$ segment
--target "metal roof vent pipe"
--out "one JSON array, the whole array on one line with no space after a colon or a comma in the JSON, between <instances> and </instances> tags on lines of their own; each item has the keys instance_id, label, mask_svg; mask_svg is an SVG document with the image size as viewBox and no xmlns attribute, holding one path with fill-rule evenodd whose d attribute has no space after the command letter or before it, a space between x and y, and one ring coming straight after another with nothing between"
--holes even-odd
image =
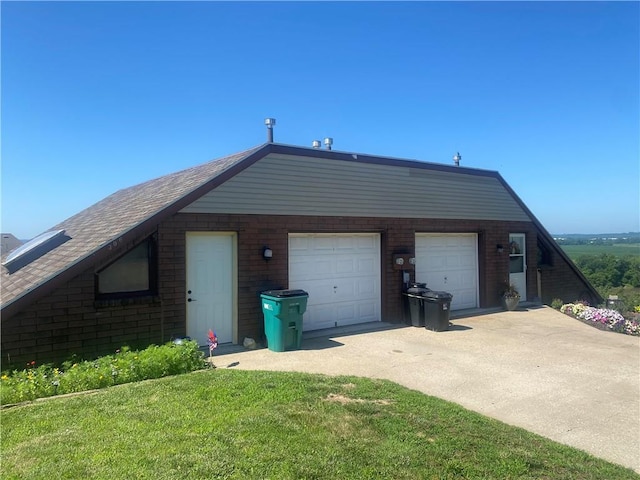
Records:
<instances>
[{"instance_id":1,"label":"metal roof vent pipe","mask_svg":"<svg viewBox=\"0 0 640 480\"><path fill-rule=\"evenodd\" d=\"M315 149L320 149L321 145L321 142L318 140L313 140L312 143L312 147Z\"/></svg>"},{"instance_id":2,"label":"metal roof vent pipe","mask_svg":"<svg viewBox=\"0 0 640 480\"><path fill-rule=\"evenodd\" d=\"M329 137L325 137L327 138L324 138L324 144L326 148L326 150L332 150L333 139Z\"/></svg>"},{"instance_id":3,"label":"metal roof vent pipe","mask_svg":"<svg viewBox=\"0 0 640 480\"><path fill-rule=\"evenodd\" d=\"M276 119L274 118L266 118L264 122L267 127L267 142L269 143L273 143L273 127L274 127L276 123Z\"/></svg>"},{"instance_id":4,"label":"metal roof vent pipe","mask_svg":"<svg viewBox=\"0 0 640 480\"><path fill-rule=\"evenodd\" d=\"M461 155L460 155L458 151L453 157L453 160L456 166L460 166Z\"/></svg>"}]
</instances>

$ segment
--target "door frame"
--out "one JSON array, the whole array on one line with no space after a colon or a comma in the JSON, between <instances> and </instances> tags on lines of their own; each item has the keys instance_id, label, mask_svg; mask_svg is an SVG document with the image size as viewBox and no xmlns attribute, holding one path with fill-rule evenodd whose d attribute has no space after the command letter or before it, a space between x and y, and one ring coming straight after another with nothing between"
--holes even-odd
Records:
<instances>
[{"instance_id":1,"label":"door frame","mask_svg":"<svg viewBox=\"0 0 640 480\"><path fill-rule=\"evenodd\" d=\"M189 332L189 319L187 299L187 294L189 274L189 244L188 237L220 237L224 236L231 237L231 265L231 297L232 317L231 321L232 333L232 344L238 344L238 236L237 232L231 231L187 231L185 234L185 297L185 332Z\"/></svg>"}]
</instances>

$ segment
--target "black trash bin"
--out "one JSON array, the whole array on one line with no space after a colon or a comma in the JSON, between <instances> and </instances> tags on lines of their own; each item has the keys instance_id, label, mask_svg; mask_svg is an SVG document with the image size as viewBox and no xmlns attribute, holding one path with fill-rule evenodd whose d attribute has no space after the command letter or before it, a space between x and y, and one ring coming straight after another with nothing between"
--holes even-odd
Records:
<instances>
[{"instance_id":1,"label":"black trash bin","mask_svg":"<svg viewBox=\"0 0 640 480\"><path fill-rule=\"evenodd\" d=\"M438 332L447 330L449 326L449 314L451 302L453 296L447 292L430 290L422 294L424 308L425 328Z\"/></svg>"},{"instance_id":2,"label":"black trash bin","mask_svg":"<svg viewBox=\"0 0 640 480\"><path fill-rule=\"evenodd\" d=\"M423 294L430 290L427 288L425 283L411 283L403 294L407 304L406 308L409 314L408 316L407 323L414 326L423 327L425 326L424 306L424 301Z\"/></svg>"}]
</instances>

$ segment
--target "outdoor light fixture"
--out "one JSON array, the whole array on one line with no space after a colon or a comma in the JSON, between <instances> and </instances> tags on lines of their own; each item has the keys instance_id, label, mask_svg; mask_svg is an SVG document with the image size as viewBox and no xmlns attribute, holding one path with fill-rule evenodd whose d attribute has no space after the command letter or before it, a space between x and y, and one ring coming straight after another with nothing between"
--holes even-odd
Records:
<instances>
[{"instance_id":1,"label":"outdoor light fixture","mask_svg":"<svg viewBox=\"0 0 640 480\"><path fill-rule=\"evenodd\" d=\"M504 249L502 244L497 244L496 247L498 253L502 253Z\"/></svg>"},{"instance_id":2,"label":"outdoor light fixture","mask_svg":"<svg viewBox=\"0 0 640 480\"><path fill-rule=\"evenodd\" d=\"M403 265L404 263L404 258L400 257L398 257L395 259L395 263L398 265Z\"/></svg>"},{"instance_id":3,"label":"outdoor light fixture","mask_svg":"<svg viewBox=\"0 0 640 480\"><path fill-rule=\"evenodd\" d=\"M459 166L461 158L462 158L458 151L453 157L454 162L456 166Z\"/></svg>"},{"instance_id":4,"label":"outdoor light fixture","mask_svg":"<svg viewBox=\"0 0 640 480\"><path fill-rule=\"evenodd\" d=\"M411 257L410 259L409 257L409 264L414 265L416 264L416 259L415 257Z\"/></svg>"},{"instance_id":5,"label":"outdoor light fixture","mask_svg":"<svg viewBox=\"0 0 640 480\"><path fill-rule=\"evenodd\" d=\"M266 246L264 247L263 248L263 258L267 261L268 261L272 258L273 254L273 250Z\"/></svg>"}]
</instances>

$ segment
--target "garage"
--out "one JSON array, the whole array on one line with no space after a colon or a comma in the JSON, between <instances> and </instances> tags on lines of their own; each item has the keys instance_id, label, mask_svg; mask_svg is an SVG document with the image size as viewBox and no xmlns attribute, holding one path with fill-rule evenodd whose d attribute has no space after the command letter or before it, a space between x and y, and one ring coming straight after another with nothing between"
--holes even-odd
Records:
<instances>
[{"instance_id":1,"label":"garage","mask_svg":"<svg viewBox=\"0 0 640 480\"><path fill-rule=\"evenodd\" d=\"M303 330L307 331L377 321L381 321L381 300L380 235L371 233L353 234L330 234L311 233L307 234L289 234L289 289L303 289L309 293L307 311L304 316Z\"/></svg>"},{"instance_id":2,"label":"garage","mask_svg":"<svg viewBox=\"0 0 640 480\"><path fill-rule=\"evenodd\" d=\"M478 307L478 275L477 234L434 234L418 233L415 240L416 266L415 275L416 281L425 283L433 290L447 291L453 295L451 310L457 310Z\"/></svg>"}]
</instances>

